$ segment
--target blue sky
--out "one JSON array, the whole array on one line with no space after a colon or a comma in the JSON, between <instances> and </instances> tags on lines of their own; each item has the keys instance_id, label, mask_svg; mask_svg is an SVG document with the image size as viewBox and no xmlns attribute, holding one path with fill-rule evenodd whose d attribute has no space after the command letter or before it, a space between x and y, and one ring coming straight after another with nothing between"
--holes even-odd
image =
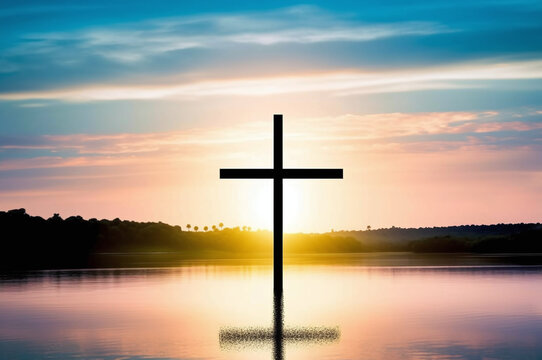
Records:
<instances>
[{"instance_id":1,"label":"blue sky","mask_svg":"<svg viewBox=\"0 0 542 360\"><path fill-rule=\"evenodd\" d=\"M411 173L438 172L441 166L460 164L460 173L485 168L471 159L484 158L484 167L500 171L505 183L484 179L496 191L511 183L517 200L512 210L479 216L484 196L477 206L470 204L471 195L456 196L441 218L403 217L408 201L401 199L403 213L387 214L384 208L370 216L371 210L352 203L347 206L354 215L335 220L337 227L360 227L364 221L383 226L447 223L536 220L542 209L534 204L539 192L542 127L542 4L538 1L502 1L325 1L305 3L269 2L143 2L4 1L0 6L0 189L7 198L2 207L26 207L40 214L58 212L143 219L152 218L180 224L187 215L172 205L163 211L157 199L154 211L137 213L106 201L92 200L80 206L69 199L92 193L97 199L127 185L114 174L120 169L128 177L143 173L137 164L168 158L157 170L143 172L150 178L134 187L161 187L150 180L172 173L171 179L179 182L178 193L190 192L190 182L174 170L180 161L195 174L210 176L194 160L194 152L208 156L211 169L223 158L209 156L214 149L200 150L201 145L218 141L216 134L238 135L239 142L250 141L250 135L275 112L283 112L294 128L299 124L328 125L335 138L321 137L318 129L307 135L321 140L320 148L332 149L328 161L342 159L349 168L365 168L367 159L394 167L381 151L392 149L405 156L441 154L440 160L429 160L423 171L407 161L400 163ZM425 199L412 177L396 183L416 199ZM251 164L250 147L238 147L231 165ZM221 216L231 200L222 199L226 205L215 212L195 215L197 222ZM430 177L422 178L435 186L435 193L444 192L449 184ZM266 227L265 222L238 214L230 222L250 222ZM452 221L449 214L461 207L473 208ZM380 166L369 164L376 187ZM298 229L321 229L307 219ZM511 173L511 164L522 164L523 174ZM473 179L457 179L474 192ZM217 184L209 180L208 187L197 190L203 194ZM311 162L312 150L299 156ZM361 174L348 187L365 181ZM50 195L61 188L66 197ZM347 134L352 144L341 143ZM140 146L142 137L151 144ZM368 201L378 202L376 194Z\"/></svg>"},{"instance_id":2,"label":"blue sky","mask_svg":"<svg viewBox=\"0 0 542 360\"><path fill-rule=\"evenodd\" d=\"M1 24L0 92L5 94L43 91L100 84L144 85L172 82L171 75L180 81L190 81L221 77L246 77L282 74L361 69L365 71L421 68L472 63L481 65L508 62L538 61L542 47L542 6L538 1L375 2L320 2L307 4L226 2L222 3L150 2L35 2L7 1L0 10ZM482 110L486 109L537 106L539 101L540 79L528 76L523 79L462 79L455 81L458 89L431 89L431 95L421 91L364 95L378 102L390 98L383 107L373 104L367 112L398 111ZM30 96L20 101L1 101L0 108L4 114L0 129L5 133L84 131L88 132L117 131L127 125L123 120L116 120L108 114L122 112L128 106L140 107L144 113L148 103L93 104L93 119L79 120L87 125L72 124L70 118L87 118L86 104L57 105L59 98L36 101ZM45 129L40 129L42 109L31 108L53 104L49 110L55 114ZM132 130L145 131L150 128L136 120ZM164 121L160 126L167 130L180 124ZM422 106L415 104L428 97ZM95 114L106 120L95 120Z\"/></svg>"}]
</instances>

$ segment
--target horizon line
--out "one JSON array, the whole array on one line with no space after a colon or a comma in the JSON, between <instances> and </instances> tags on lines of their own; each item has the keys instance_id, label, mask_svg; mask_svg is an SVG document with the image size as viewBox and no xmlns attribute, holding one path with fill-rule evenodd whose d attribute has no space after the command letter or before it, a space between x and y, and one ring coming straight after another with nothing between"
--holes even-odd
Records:
<instances>
[{"instance_id":1,"label":"horizon line","mask_svg":"<svg viewBox=\"0 0 542 360\"><path fill-rule=\"evenodd\" d=\"M54 213L49 218L45 218L39 215L32 215L27 212L25 208L16 208L7 210L0 210L0 213L19 213L22 211L27 215L31 217L38 217L47 220L57 216L64 221L70 218L80 218L84 221L114 221L142 223L158 223L173 227L180 227L181 231L206 233L207 232L214 232L212 225L218 228L218 224L206 225L199 226L188 223L184 225L172 224L161 221L141 221L116 218L112 219L104 218L99 219L94 217L85 219L82 215L71 215L62 219L59 213ZM399 229L407 230L412 229L448 228L455 227L482 226L517 225L542 225L542 222L510 222L502 223L482 224L470 224L448 225L440 225L413 227L407 227L395 226L374 228L369 226L364 229L338 229L332 228L326 232L307 232L303 231L291 232L283 232L283 234L321 234L347 232L360 232L386 230ZM246 225L224 226L216 231L239 229L241 231L263 232L268 232L272 233L272 230L265 228L256 228L254 229L250 226ZM198 227L198 231L189 230L196 226ZM203 228L207 226L208 230L204 231ZM186 229L189 224L190 228Z\"/></svg>"}]
</instances>

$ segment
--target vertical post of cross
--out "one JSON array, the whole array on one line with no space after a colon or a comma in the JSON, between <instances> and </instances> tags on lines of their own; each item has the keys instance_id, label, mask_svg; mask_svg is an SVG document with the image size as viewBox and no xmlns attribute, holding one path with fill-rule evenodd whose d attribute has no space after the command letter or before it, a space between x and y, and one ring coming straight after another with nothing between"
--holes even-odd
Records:
<instances>
[{"instance_id":1,"label":"vertical post of cross","mask_svg":"<svg viewBox=\"0 0 542 360\"><path fill-rule=\"evenodd\" d=\"M274 114L273 154L274 170L273 189L274 193L273 197L274 201L273 234L273 261L274 291L275 295L281 295L283 290L283 176L282 172L283 168L283 118L281 114Z\"/></svg>"}]
</instances>

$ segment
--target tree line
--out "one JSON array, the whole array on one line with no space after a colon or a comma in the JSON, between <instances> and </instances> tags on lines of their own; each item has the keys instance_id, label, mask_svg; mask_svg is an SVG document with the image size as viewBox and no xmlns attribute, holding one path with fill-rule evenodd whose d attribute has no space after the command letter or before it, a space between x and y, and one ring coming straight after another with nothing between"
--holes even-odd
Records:
<instances>
[{"instance_id":1,"label":"tree line","mask_svg":"<svg viewBox=\"0 0 542 360\"><path fill-rule=\"evenodd\" d=\"M57 214L47 219L37 216L31 216L23 209L16 209L0 213L0 228L3 233L0 256L0 268L30 268L75 267L96 266L96 254L137 254L142 257L149 257L153 254L175 254L176 258L221 258L250 256L267 257L272 256L272 232L264 230L253 231L247 226L230 228L221 223L211 231L205 227L203 232L196 226L186 226L193 231L185 231L179 226L174 226L159 222L139 222L116 219L112 220L84 219L80 216L73 216L63 219ZM362 244L350 237L322 235L286 235L285 252L296 253L343 252L363 251Z\"/></svg>"},{"instance_id":2,"label":"tree line","mask_svg":"<svg viewBox=\"0 0 542 360\"><path fill-rule=\"evenodd\" d=\"M115 254L114 261L105 265L110 266L122 265L122 257L138 255L148 265L151 258L156 258L156 254L165 254L177 259L251 257L272 257L272 232L264 230L253 231L249 226L229 228L222 223L211 227L211 232L206 225L201 232L198 226L186 225L190 231L160 222L138 222L116 219L112 220L84 219L80 216L73 216L63 219L57 214L47 219L27 214L24 208L0 212L0 227L2 234L0 257L0 267L5 269L24 268L55 268L101 266L98 255ZM421 253L449 252L476 252L480 253L509 252L542 253L542 224L526 224L473 225L409 229L395 228L359 231L337 231L320 234L284 234L284 254L307 254L406 251Z\"/></svg>"}]
</instances>

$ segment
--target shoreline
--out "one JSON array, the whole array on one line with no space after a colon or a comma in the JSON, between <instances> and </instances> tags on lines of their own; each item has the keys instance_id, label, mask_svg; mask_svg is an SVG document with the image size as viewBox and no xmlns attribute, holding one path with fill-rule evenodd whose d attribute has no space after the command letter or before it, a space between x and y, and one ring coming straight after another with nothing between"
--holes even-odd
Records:
<instances>
[{"instance_id":1,"label":"shoreline","mask_svg":"<svg viewBox=\"0 0 542 360\"><path fill-rule=\"evenodd\" d=\"M542 253L425 253L403 252L357 252L352 253L287 254L284 257L284 266L322 265L341 266L394 267L437 267L441 266L450 267L489 266L542 266ZM30 267L26 266L1 268L0 273L4 273L24 271L102 269L135 269L195 266L220 266L224 265L241 266L252 266L256 265L267 266L272 266L272 257L268 254L243 254L217 253L195 256L189 256L185 253L163 252L147 252L143 253L104 253L92 254L84 264L69 266L55 265Z\"/></svg>"}]
</instances>

